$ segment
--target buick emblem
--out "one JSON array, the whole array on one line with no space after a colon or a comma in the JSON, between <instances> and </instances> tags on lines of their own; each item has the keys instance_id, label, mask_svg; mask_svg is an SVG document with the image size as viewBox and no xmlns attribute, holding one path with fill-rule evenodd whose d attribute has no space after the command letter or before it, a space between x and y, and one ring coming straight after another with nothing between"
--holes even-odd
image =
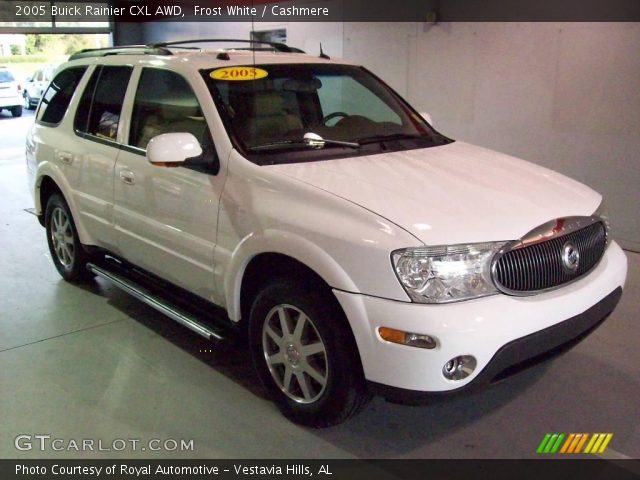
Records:
<instances>
[{"instance_id":1,"label":"buick emblem","mask_svg":"<svg viewBox=\"0 0 640 480\"><path fill-rule=\"evenodd\" d=\"M564 269L569 272L573 272L577 269L579 265L580 255L578 250L574 244L570 241L565 243L562 249L562 261Z\"/></svg>"}]
</instances>

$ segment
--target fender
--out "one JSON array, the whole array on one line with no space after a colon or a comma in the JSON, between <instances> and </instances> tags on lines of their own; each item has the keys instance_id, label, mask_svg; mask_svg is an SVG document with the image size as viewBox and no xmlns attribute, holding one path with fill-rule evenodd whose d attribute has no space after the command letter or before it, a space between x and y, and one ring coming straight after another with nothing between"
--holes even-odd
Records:
<instances>
[{"instance_id":1,"label":"fender","mask_svg":"<svg viewBox=\"0 0 640 480\"><path fill-rule=\"evenodd\" d=\"M304 237L285 231L272 229L268 229L258 233L253 233L243 238L231 254L227 265L223 288L229 317L234 321L239 321L241 317L240 301L241 285L245 270L251 259L262 253L278 253L295 259L308 267L320 276L330 287L350 292L358 292L359 290L351 278L337 262L324 250Z\"/></svg>"},{"instance_id":2,"label":"fender","mask_svg":"<svg viewBox=\"0 0 640 480\"><path fill-rule=\"evenodd\" d=\"M36 178L34 192L35 196L34 201L36 213L40 215L44 214L45 205L41 205L41 185L45 177L50 177L61 191L71 211L81 243L87 245L92 243L90 236L82 223L74 197L72 188L66 180L58 165L50 161L44 161L38 164L35 177Z\"/></svg>"}]
</instances>

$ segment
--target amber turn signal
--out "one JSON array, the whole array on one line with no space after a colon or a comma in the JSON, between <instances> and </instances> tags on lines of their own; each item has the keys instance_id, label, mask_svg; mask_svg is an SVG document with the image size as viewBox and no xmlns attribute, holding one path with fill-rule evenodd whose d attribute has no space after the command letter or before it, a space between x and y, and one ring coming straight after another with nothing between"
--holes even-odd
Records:
<instances>
[{"instance_id":1,"label":"amber turn signal","mask_svg":"<svg viewBox=\"0 0 640 480\"><path fill-rule=\"evenodd\" d=\"M387 341L398 344L420 348L432 349L436 347L437 345L436 339L428 335L406 332L386 327L379 327L378 332L381 338Z\"/></svg>"}]
</instances>

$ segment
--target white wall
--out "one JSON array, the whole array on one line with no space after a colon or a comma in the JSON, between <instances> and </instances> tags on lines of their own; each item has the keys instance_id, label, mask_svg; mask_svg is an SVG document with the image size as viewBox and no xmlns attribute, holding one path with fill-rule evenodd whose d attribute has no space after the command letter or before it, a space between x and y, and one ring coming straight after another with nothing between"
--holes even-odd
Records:
<instances>
[{"instance_id":1,"label":"white wall","mask_svg":"<svg viewBox=\"0 0 640 480\"><path fill-rule=\"evenodd\" d=\"M256 29L287 28L288 43L312 53L318 52L321 40L326 53L360 63L374 71L420 110L431 113L437 128L449 136L505 152L557 170L585 183L604 194L613 220L614 235L625 247L640 251L640 224L638 211L640 204L640 24L610 23L448 23L432 25L420 23L256 23ZM249 38L251 23L162 23L145 25L145 42L187 38L228 37Z\"/></svg>"}]
</instances>

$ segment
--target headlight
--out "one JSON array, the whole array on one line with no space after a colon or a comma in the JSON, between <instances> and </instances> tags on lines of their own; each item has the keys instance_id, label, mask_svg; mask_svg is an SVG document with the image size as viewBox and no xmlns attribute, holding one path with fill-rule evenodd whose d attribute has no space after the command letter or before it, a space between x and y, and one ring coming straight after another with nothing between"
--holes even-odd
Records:
<instances>
[{"instance_id":1,"label":"headlight","mask_svg":"<svg viewBox=\"0 0 640 480\"><path fill-rule=\"evenodd\" d=\"M391 256L395 273L412 301L422 303L446 303L476 298L498 293L491 278L491 262L493 257L506 242L476 243L475 244L411 248L394 251Z\"/></svg>"}]
</instances>

